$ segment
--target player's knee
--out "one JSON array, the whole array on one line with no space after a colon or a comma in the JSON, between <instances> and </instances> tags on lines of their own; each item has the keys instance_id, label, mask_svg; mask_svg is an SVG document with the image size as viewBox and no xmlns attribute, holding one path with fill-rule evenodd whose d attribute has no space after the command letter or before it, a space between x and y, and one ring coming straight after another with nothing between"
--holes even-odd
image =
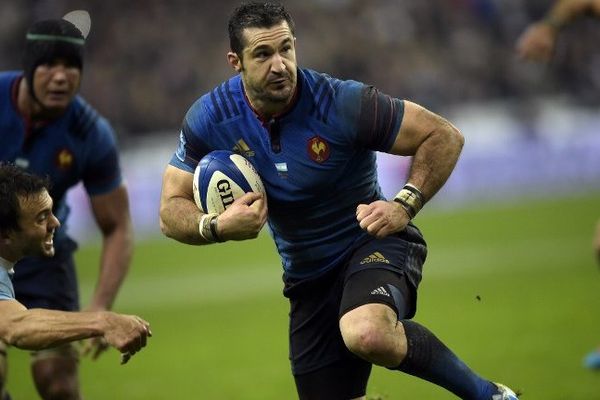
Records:
<instances>
[{"instance_id":1,"label":"player's knee","mask_svg":"<svg viewBox=\"0 0 600 400\"><path fill-rule=\"evenodd\" d=\"M375 364L382 365L389 363L390 356L396 359L393 334L387 329L380 324L366 319L354 320L352 324L345 324L341 325L341 331L344 342L349 350L360 357Z\"/></svg>"},{"instance_id":2,"label":"player's knee","mask_svg":"<svg viewBox=\"0 0 600 400\"><path fill-rule=\"evenodd\" d=\"M55 379L44 382L42 385L38 384L38 391L43 400L80 400L77 385L72 381L68 379Z\"/></svg>"},{"instance_id":3,"label":"player's knee","mask_svg":"<svg viewBox=\"0 0 600 400\"><path fill-rule=\"evenodd\" d=\"M68 356L56 357L56 354L62 354L61 351L65 352L70 350L68 348L47 350L52 353L38 353L32 365L33 378L37 389L42 399L47 400L79 400L80 398L77 371L77 359Z\"/></svg>"}]
</instances>

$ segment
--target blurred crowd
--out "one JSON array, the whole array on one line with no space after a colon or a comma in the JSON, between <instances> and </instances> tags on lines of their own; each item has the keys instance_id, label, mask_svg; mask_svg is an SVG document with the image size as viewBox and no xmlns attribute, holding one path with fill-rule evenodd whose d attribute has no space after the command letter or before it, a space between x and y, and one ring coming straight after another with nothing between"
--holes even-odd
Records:
<instances>
[{"instance_id":1,"label":"blurred crowd","mask_svg":"<svg viewBox=\"0 0 600 400\"><path fill-rule=\"evenodd\" d=\"M560 39L554 60L548 65L526 63L517 58L514 49L516 39L530 22L542 16L550 3L545 0L295 0L283 2L296 20L297 51L300 65L316 69L338 77L356 79L375 85L388 94L413 100L439 112L456 105L503 101L514 105L515 112L527 113L527 105L542 97L566 98L584 107L596 108L600 102L600 48L596 43L600 33L600 23L584 17L565 30ZM229 48L227 29L228 15L239 1L179 0L3 0L0 4L0 70L21 69L21 51L26 27L36 20L59 17L72 9L87 9L92 16L92 28L87 44L82 93L99 111L109 118L123 139L152 132L177 130L187 109L196 98L233 73L227 64L225 55Z\"/></svg>"}]
</instances>

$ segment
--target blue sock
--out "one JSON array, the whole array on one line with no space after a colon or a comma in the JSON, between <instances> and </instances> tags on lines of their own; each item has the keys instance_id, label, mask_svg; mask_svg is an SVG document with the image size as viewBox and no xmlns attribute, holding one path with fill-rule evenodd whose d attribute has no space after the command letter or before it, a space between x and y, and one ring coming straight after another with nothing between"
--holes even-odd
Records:
<instances>
[{"instance_id":1,"label":"blue sock","mask_svg":"<svg viewBox=\"0 0 600 400\"><path fill-rule=\"evenodd\" d=\"M474 372L449 349L432 333L426 328L410 320L401 320L406 334L408 348L406 357L399 366L393 369L398 370L431 382L448 390L464 400L490 400L497 391L496 386L491 382L482 378Z\"/></svg>"}]
</instances>

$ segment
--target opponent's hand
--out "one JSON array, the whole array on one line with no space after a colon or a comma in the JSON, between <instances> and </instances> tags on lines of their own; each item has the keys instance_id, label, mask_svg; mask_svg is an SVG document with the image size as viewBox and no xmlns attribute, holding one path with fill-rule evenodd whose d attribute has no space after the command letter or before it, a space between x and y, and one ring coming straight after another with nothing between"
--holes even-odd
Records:
<instances>
[{"instance_id":1,"label":"opponent's hand","mask_svg":"<svg viewBox=\"0 0 600 400\"><path fill-rule=\"evenodd\" d=\"M110 346L106 340L102 337L96 337L88 339L81 341L81 348L80 352L82 356L90 356L92 360L96 360L101 354L107 350Z\"/></svg>"},{"instance_id":2,"label":"opponent's hand","mask_svg":"<svg viewBox=\"0 0 600 400\"><path fill-rule=\"evenodd\" d=\"M543 22L539 22L530 26L521 36L517 42L516 50L519 57L526 60L541 62L548 62L551 58L553 54L558 33L556 29L548 24Z\"/></svg>"},{"instance_id":3,"label":"opponent's hand","mask_svg":"<svg viewBox=\"0 0 600 400\"><path fill-rule=\"evenodd\" d=\"M402 231L406 226L410 220L409 216L401 205L394 201L387 201L380 200L367 204L359 204L356 211L356 217L361 228L370 234L378 238L382 238L396 232Z\"/></svg>"},{"instance_id":4,"label":"opponent's hand","mask_svg":"<svg viewBox=\"0 0 600 400\"><path fill-rule=\"evenodd\" d=\"M259 193L250 192L245 194L232 203L218 218L217 223L219 237L224 240L243 240L256 238L267 220L267 207L266 200L263 194Z\"/></svg>"},{"instance_id":5,"label":"opponent's hand","mask_svg":"<svg viewBox=\"0 0 600 400\"><path fill-rule=\"evenodd\" d=\"M127 363L132 356L146 346L147 342L147 338L152 336L149 323L138 316L118 314L110 312L105 313L104 337L109 344L121 352L121 364Z\"/></svg>"}]
</instances>

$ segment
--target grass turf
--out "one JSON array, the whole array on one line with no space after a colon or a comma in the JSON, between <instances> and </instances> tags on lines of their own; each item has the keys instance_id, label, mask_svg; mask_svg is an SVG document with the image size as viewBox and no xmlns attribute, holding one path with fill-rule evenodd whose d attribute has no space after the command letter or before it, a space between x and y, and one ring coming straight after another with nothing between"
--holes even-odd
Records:
<instances>
[{"instance_id":1,"label":"grass turf","mask_svg":"<svg viewBox=\"0 0 600 400\"><path fill-rule=\"evenodd\" d=\"M419 294L419 309L415 320L426 325L474 369L483 375L523 391L523 399L580 400L600 399L600 374L582 368L582 356L600 343L600 276L590 247L595 222L600 216L600 192L585 196L547 201L532 200L515 204L456 211L425 210L416 221L428 240L430 252ZM287 359L287 302L281 295L281 272L272 242L265 233L258 240L201 247L188 246L162 239L138 243L132 268L115 307L117 311L139 314L151 322L154 335L147 348L124 366L120 366L118 353L113 349L94 362L83 358L81 362L81 381L86 399L232 399L292 399L296 397ZM369 387L369 399L451 399L455 397L427 382L380 368L374 368ZM9 388L14 400L37 399L29 374L27 353L16 349L9 349ZM85 246L77 254L83 301L89 300L97 268L98 247Z\"/></svg>"}]
</instances>

